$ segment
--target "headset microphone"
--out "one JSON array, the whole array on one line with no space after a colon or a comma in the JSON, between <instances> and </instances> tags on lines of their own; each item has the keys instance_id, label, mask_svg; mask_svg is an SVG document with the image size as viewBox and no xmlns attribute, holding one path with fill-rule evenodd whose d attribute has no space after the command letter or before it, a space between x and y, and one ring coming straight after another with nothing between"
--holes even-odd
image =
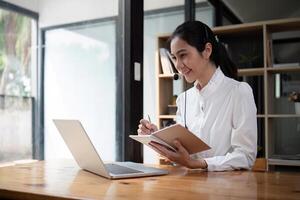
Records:
<instances>
[{"instance_id":1,"label":"headset microphone","mask_svg":"<svg viewBox=\"0 0 300 200\"><path fill-rule=\"evenodd\" d=\"M174 80L178 80L180 78L178 74L179 73L174 73L173 78Z\"/></svg>"}]
</instances>

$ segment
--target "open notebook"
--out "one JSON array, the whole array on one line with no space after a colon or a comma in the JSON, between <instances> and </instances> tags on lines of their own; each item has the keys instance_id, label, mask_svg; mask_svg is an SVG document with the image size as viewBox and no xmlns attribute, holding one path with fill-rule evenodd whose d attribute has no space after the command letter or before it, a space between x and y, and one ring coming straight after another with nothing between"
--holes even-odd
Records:
<instances>
[{"instance_id":1,"label":"open notebook","mask_svg":"<svg viewBox=\"0 0 300 200\"><path fill-rule=\"evenodd\" d=\"M179 140L189 153L189 154L193 154L196 153L210 149L210 147L198 137L191 132L190 131L179 124L176 124L159 130L155 132L150 135L130 135L129 137L148 146L151 148L153 148L148 144L152 141L156 142L160 144L173 151L176 151L176 148L173 143L175 139Z\"/></svg>"}]
</instances>

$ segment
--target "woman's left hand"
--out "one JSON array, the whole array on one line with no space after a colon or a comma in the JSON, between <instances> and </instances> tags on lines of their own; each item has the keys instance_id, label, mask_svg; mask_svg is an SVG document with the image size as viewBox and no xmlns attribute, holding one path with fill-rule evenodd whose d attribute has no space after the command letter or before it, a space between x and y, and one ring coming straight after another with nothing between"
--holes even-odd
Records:
<instances>
[{"instance_id":1,"label":"woman's left hand","mask_svg":"<svg viewBox=\"0 0 300 200\"><path fill-rule=\"evenodd\" d=\"M188 152L177 139L176 141L175 139L174 144L176 146L177 150L178 151L174 152L168 149L164 146L154 142L150 142L150 145L163 156L176 163L184 166L190 168L200 168L204 169L207 168L207 165L204 159L196 160L191 158Z\"/></svg>"}]
</instances>

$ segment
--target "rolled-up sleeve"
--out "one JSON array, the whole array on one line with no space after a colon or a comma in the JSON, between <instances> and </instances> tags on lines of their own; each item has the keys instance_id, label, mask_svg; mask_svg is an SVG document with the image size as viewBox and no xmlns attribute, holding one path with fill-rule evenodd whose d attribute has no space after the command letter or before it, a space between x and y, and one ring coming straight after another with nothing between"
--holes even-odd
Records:
<instances>
[{"instance_id":1,"label":"rolled-up sleeve","mask_svg":"<svg viewBox=\"0 0 300 200\"><path fill-rule=\"evenodd\" d=\"M231 142L231 147L229 151L223 156L216 156L208 158L204 158L208 166L208 171L222 171L240 169L251 169L255 161L257 152L257 128L256 107L251 87L246 83L242 82L236 87L236 92L233 109L232 123Z\"/></svg>"}]
</instances>

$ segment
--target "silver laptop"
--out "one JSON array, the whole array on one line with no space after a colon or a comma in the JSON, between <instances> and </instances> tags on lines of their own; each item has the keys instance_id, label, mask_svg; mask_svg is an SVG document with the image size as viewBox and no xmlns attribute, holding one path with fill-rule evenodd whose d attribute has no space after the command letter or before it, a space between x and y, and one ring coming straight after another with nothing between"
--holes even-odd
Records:
<instances>
[{"instance_id":1,"label":"silver laptop","mask_svg":"<svg viewBox=\"0 0 300 200\"><path fill-rule=\"evenodd\" d=\"M151 167L147 167L142 164L130 162L120 162L108 163L104 164L96 150L91 141L80 122L81 121L75 120L53 120L57 128L76 161L79 166L83 169L88 171L110 179L119 179L124 178L139 177L161 175L168 174L168 171Z\"/></svg>"}]
</instances>

